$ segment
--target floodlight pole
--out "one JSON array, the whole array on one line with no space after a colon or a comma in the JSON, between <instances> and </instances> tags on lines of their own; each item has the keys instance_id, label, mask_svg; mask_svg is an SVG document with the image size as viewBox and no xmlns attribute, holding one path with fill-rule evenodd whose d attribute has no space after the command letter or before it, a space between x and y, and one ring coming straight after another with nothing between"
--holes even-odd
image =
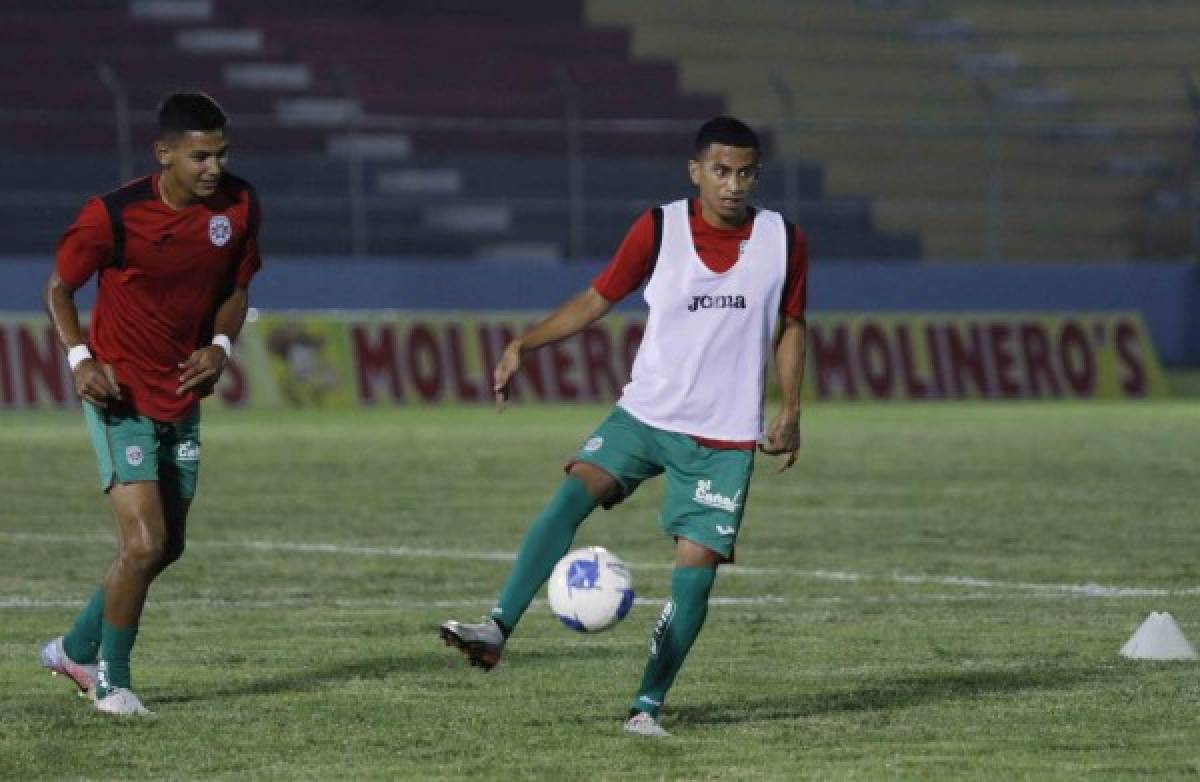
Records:
<instances>
[{"instance_id":1,"label":"floodlight pole","mask_svg":"<svg viewBox=\"0 0 1200 782\"><path fill-rule=\"evenodd\" d=\"M133 176L130 110L127 93L122 82L110 65L102 63L97 66L97 73L100 80L112 95L116 136L119 182L123 183L131 180Z\"/></svg>"},{"instance_id":2,"label":"floodlight pole","mask_svg":"<svg viewBox=\"0 0 1200 782\"><path fill-rule=\"evenodd\" d=\"M359 146L358 123L352 118L347 121L348 147L347 153L348 167L348 180L352 255L357 258L365 257L367 244L367 225L364 186L365 177L362 156Z\"/></svg>"},{"instance_id":3,"label":"floodlight pole","mask_svg":"<svg viewBox=\"0 0 1200 782\"><path fill-rule=\"evenodd\" d=\"M1200 90L1190 72L1184 70L1182 74L1189 106L1193 119L1187 170L1187 200L1190 240L1191 260L1200 263Z\"/></svg>"},{"instance_id":4,"label":"floodlight pole","mask_svg":"<svg viewBox=\"0 0 1200 782\"><path fill-rule=\"evenodd\" d=\"M366 204L364 161L360 147L360 118L354 100L355 91L351 74L343 69L340 74L347 111L345 122L347 141L347 160L348 202L350 215L351 249L353 257L360 258L367 254L368 230Z\"/></svg>"},{"instance_id":5,"label":"floodlight pole","mask_svg":"<svg viewBox=\"0 0 1200 782\"><path fill-rule=\"evenodd\" d=\"M1191 255L1193 262L1200 263L1200 160L1196 160L1200 157L1200 126L1194 132L1196 136L1193 141L1192 162L1190 167L1189 188Z\"/></svg>"},{"instance_id":6,"label":"floodlight pole","mask_svg":"<svg viewBox=\"0 0 1200 782\"><path fill-rule=\"evenodd\" d=\"M563 98L564 110L564 127L567 167L568 235L568 257L575 259L582 257L585 250L585 213L584 176L582 150L582 121L578 90L565 67L560 65L554 70L555 80Z\"/></svg>"},{"instance_id":7,"label":"floodlight pole","mask_svg":"<svg viewBox=\"0 0 1200 782\"><path fill-rule=\"evenodd\" d=\"M989 111L988 134L988 199L987 244L988 259L993 262L1003 260L1005 241L1005 215L1003 165L1003 140L1004 129L1003 110L993 101Z\"/></svg>"},{"instance_id":8,"label":"floodlight pole","mask_svg":"<svg viewBox=\"0 0 1200 782\"><path fill-rule=\"evenodd\" d=\"M987 111L986 145L988 157L986 251L987 259L992 262L1003 260L1004 248L1005 215L1003 169L1003 147L1005 127L1004 109L1000 97L983 79L977 79L974 83L978 93L985 103Z\"/></svg>"},{"instance_id":9,"label":"floodlight pole","mask_svg":"<svg viewBox=\"0 0 1200 782\"><path fill-rule=\"evenodd\" d=\"M767 76L771 87L775 93L779 104L779 114L778 131L780 140L795 133L798 122L794 92L783 78L773 71ZM784 152L781 142L779 152L784 174L784 202L786 215L791 219L797 219L799 192L796 161L792 155Z\"/></svg>"}]
</instances>

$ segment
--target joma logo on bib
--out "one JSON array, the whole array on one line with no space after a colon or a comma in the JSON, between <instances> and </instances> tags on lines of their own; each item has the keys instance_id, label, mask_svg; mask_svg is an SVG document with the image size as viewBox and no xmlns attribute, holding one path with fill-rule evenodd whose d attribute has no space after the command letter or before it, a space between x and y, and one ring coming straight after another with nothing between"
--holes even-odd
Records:
<instances>
[{"instance_id":1,"label":"joma logo on bib","mask_svg":"<svg viewBox=\"0 0 1200 782\"><path fill-rule=\"evenodd\" d=\"M687 308L689 312L694 312L700 309L746 309L745 295L721 295L715 296L707 295L699 296L693 295L691 302Z\"/></svg>"}]
</instances>

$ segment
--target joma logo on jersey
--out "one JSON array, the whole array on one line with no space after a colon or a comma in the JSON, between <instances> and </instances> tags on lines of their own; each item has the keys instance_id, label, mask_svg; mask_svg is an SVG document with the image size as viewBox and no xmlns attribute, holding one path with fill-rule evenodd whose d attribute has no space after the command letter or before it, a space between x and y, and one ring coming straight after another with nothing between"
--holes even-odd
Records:
<instances>
[{"instance_id":1,"label":"joma logo on jersey","mask_svg":"<svg viewBox=\"0 0 1200 782\"><path fill-rule=\"evenodd\" d=\"M688 307L688 312L694 312L700 309L746 309L745 295L724 295L712 296L708 295L698 296L693 295L692 300Z\"/></svg>"},{"instance_id":2,"label":"joma logo on jersey","mask_svg":"<svg viewBox=\"0 0 1200 782\"><path fill-rule=\"evenodd\" d=\"M693 500L699 504L730 512L736 512L739 507L740 490L731 498L711 490L712 486L711 480L698 480Z\"/></svg>"}]
</instances>

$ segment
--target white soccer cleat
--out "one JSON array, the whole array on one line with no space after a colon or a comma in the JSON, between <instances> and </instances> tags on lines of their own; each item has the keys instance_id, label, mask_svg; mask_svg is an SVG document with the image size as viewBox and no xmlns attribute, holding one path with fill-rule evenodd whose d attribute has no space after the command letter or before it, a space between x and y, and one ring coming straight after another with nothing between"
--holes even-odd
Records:
<instances>
[{"instance_id":1,"label":"white soccer cleat","mask_svg":"<svg viewBox=\"0 0 1200 782\"><path fill-rule=\"evenodd\" d=\"M153 716L153 712L145 708L138 697L131 690L123 688L111 688L105 697L96 699L95 706L97 711L104 713L121 716Z\"/></svg>"},{"instance_id":2,"label":"white soccer cleat","mask_svg":"<svg viewBox=\"0 0 1200 782\"><path fill-rule=\"evenodd\" d=\"M95 697L95 687L98 666L94 664L84 664L76 663L68 657L63 646L63 636L59 636L43 645L40 651L40 660L42 667L46 668L55 676L61 675L65 676L75 684L81 697Z\"/></svg>"},{"instance_id":3,"label":"white soccer cleat","mask_svg":"<svg viewBox=\"0 0 1200 782\"><path fill-rule=\"evenodd\" d=\"M645 712L638 712L629 718L624 725L624 732L651 738L668 738L672 735L659 725L655 717Z\"/></svg>"}]
</instances>

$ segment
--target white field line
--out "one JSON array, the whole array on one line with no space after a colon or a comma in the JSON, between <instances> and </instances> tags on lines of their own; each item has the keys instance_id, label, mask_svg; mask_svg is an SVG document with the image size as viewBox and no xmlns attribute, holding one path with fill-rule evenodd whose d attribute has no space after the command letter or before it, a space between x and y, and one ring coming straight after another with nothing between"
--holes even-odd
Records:
<instances>
[{"instance_id":1,"label":"white field line","mask_svg":"<svg viewBox=\"0 0 1200 782\"><path fill-rule=\"evenodd\" d=\"M376 598L330 598L315 596L299 598L177 598L151 599L150 604L156 608L183 608L199 610L239 610L243 611L318 608L332 608L346 610L412 610L472 608L486 612L493 604L492 600L477 598L427 600ZM767 595L744 597L713 596L708 602L711 607L789 606L798 608L851 604L883 604L964 603L985 600L1005 600L1014 596L992 593L933 593L846 598L841 596L793 597ZM32 598L20 595L0 595L0 610L64 608L76 610L86 605L83 599ZM655 609L661 608L667 600L661 597L637 597L634 604ZM1058 594L1017 594L1020 600L1058 600L1069 596ZM547 600L535 599L531 605L536 608L546 607Z\"/></svg>"},{"instance_id":2,"label":"white field line","mask_svg":"<svg viewBox=\"0 0 1200 782\"><path fill-rule=\"evenodd\" d=\"M931 585L986 590L1003 590L1091 598L1130 598L1192 596L1200 595L1200 587L1177 588L1088 584L1067 584L1012 582L968 576L937 576L896 571L889 573L865 573L839 570L779 568L730 565L722 568L722 575L749 577L790 577L816 581L829 581L849 583L892 583L908 585ZM305 553L394 558L416 558L507 562L515 559L512 552L355 545L254 540L230 541L189 540L189 547L296 553ZM19 542L70 543L112 541L112 536L0 532L0 538ZM629 562L632 570L670 570L671 563L645 563Z\"/></svg>"},{"instance_id":3,"label":"white field line","mask_svg":"<svg viewBox=\"0 0 1200 782\"><path fill-rule=\"evenodd\" d=\"M251 599L213 597L215 598L185 598L152 600L153 606L216 609L247 610L313 607L331 607L349 609L425 609L475 607L485 610L491 607L493 601L477 598L469 599L418 600L396 599L324 599L319 597L303 598ZM38 599L21 596L0 596L0 609L80 608L85 604L84 600ZM714 597L709 599L709 606L732 606L777 605L793 602L787 598L767 595L750 597ZM634 604L657 607L664 606L666 599L637 597ZM838 602L839 598L821 598L816 602ZM534 607L546 605L546 600L538 599L533 602Z\"/></svg>"}]
</instances>

